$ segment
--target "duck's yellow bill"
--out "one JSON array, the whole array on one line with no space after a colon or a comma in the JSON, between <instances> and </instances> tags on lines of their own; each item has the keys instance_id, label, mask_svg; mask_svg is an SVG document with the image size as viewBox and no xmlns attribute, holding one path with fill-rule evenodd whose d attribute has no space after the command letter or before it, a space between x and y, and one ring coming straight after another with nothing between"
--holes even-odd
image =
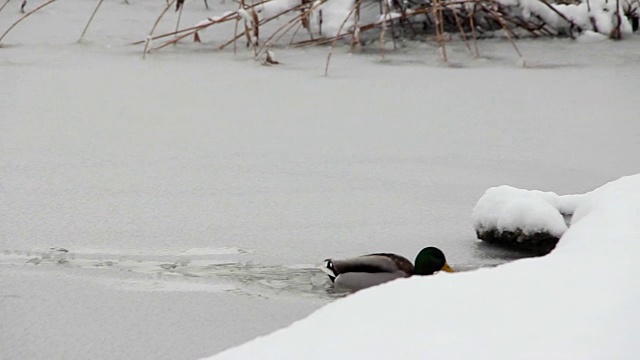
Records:
<instances>
[{"instance_id":1,"label":"duck's yellow bill","mask_svg":"<svg viewBox=\"0 0 640 360\"><path fill-rule=\"evenodd\" d=\"M442 270L446 272L452 273L456 271L454 270L446 263L445 263L441 269Z\"/></svg>"}]
</instances>

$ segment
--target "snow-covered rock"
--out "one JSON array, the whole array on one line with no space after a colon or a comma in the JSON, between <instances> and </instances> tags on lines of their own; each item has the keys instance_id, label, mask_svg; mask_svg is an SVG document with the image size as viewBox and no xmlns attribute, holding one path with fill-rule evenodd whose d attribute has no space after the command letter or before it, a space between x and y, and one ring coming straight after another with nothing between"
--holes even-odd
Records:
<instances>
[{"instance_id":1,"label":"snow-covered rock","mask_svg":"<svg viewBox=\"0 0 640 360\"><path fill-rule=\"evenodd\" d=\"M529 234L541 231L549 232L553 235L560 237L567 229L564 219L557 206L559 202L559 196L552 192L531 191L505 186L489 188L479 200L472 213L473 224L476 230L480 230L496 228L500 230L510 230L521 229L525 234Z\"/></svg>"},{"instance_id":2,"label":"snow-covered rock","mask_svg":"<svg viewBox=\"0 0 640 360\"><path fill-rule=\"evenodd\" d=\"M640 174L617 180L579 198L572 198L577 204L571 223L556 250L545 257L519 260L496 268L477 270L472 272L403 279L365 290L325 306L306 318L272 334L214 356L215 360L240 359L387 359L587 359L635 359L640 350L636 335L640 330L640 288L635 281L640 275L640 191Z\"/></svg>"},{"instance_id":3,"label":"snow-covered rock","mask_svg":"<svg viewBox=\"0 0 640 360\"><path fill-rule=\"evenodd\" d=\"M520 189L505 185L488 189L479 200L472 213L473 224L479 239L504 246L542 254L549 253L556 245L561 236L567 229L565 218L572 214L580 197L575 195L559 196L552 192L531 191Z\"/></svg>"}]
</instances>

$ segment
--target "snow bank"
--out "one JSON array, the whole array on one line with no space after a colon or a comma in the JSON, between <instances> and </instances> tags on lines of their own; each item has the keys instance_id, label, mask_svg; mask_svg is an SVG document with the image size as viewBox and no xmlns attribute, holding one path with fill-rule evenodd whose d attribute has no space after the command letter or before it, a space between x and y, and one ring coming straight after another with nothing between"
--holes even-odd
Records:
<instances>
[{"instance_id":1,"label":"snow bank","mask_svg":"<svg viewBox=\"0 0 640 360\"><path fill-rule=\"evenodd\" d=\"M612 182L582 197L575 211L570 229L565 232L557 249L546 257L520 260L496 268L479 270L472 272L403 279L357 293L323 307L308 317L272 334L219 354L210 359L327 359L401 358L470 359L486 358L499 359L635 359L640 347L635 338L640 328L640 312L636 310L640 299L640 290L635 281L640 274L640 265L636 260L640 250L640 174Z\"/></svg>"}]
</instances>

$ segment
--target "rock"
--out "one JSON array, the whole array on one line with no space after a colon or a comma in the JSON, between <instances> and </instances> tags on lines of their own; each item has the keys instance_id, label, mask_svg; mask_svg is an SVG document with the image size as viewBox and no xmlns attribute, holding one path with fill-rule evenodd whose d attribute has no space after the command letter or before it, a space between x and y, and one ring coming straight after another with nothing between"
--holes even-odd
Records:
<instances>
[{"instance_id":1,"label":"rock","mask_svg":"<svg viewBox=\"0 0 640 360\"><path fill-rule=\"evenodd\" d=\"M512 231L506 230L488 229L490 230L477 230L476 232L478 239L494 244L513 249L531 253L537 255L545 255L551 252L555 248L560 238L547 232L537 232L529 234L525 234L522 230L518 229Z\"/></svg>"}]
</instances>

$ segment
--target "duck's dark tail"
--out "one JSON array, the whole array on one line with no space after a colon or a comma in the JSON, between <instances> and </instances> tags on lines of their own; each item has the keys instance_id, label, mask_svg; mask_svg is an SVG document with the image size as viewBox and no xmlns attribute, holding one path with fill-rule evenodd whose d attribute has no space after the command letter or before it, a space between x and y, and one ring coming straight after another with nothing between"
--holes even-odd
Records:
<instances>
[{"instance_id":1,"label":"duck's dark tail","mask_svg":"<svg viewBox=\"0 0 640 360\"><path fill-rule=\"evenodd\" d=\"M332 282L335 282L335 280L338 275L338 273L334 267L331 259L326 259L321 267L320 266L321 270L327 274Z\"/></svg>"}]
</instances>

